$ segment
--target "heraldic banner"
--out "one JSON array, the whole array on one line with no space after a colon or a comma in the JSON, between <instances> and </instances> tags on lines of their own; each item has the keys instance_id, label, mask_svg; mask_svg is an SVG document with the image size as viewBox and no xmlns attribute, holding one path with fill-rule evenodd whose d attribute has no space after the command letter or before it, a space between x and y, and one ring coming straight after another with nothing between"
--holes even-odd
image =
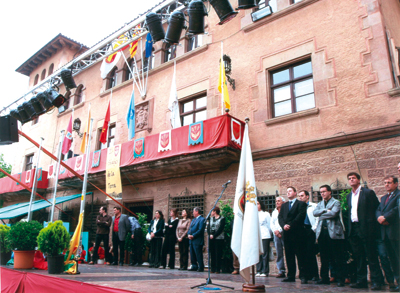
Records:
<instances>
[{"instance_id":1,"label":"heraldic banner","mask_svg":"<svg viewBox=\"0 0 400 293\"><path fill-rule=\"evenodd\" d=\"M122 198L122 186L120 172L120 165L121 145L115 145L107 149L106 173L106 192L115 199L118 200ZM111 199L107 197L107 201Z\"/></svg>"}]
</instances>

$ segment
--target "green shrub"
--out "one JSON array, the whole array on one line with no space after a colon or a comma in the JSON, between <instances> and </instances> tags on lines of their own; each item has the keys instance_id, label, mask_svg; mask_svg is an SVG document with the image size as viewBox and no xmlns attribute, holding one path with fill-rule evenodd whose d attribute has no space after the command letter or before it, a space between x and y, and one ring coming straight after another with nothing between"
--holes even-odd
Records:
<instances>
[{"instance_id":1,"label":"green shrub","mask_svg":"<svg viewBox=\"0 0 400 293\"><path fill-rule=\"evenodd\" d=\"M10 232L10 227L6 225L0 225L0 251L1 253L5 253L10 251L10 249L7 244L7 239L6 241L7 236Z\"/></svg>"},{"instance_id":2,"label":"green shrub","mask_svg":"<svg viewBox=\"0 0 400 293\"><path fill-rule=\"evenodd\" d=\"M225 234L223 251L223 264L222 271L226 273L232 271L233 269L233 259L231 247L231 237L232 235L231 224L234 218L233 210L231 201L232 200L228 199L225 204L222 200L219 205L221 212L221 217L222 215L225 219L224 234Z\"/></svg>"},{"instance_id":3,"label":"green shrub","mask_svg":"<svg viewBox=\"0 0 400 293\"><path fill-rule=\"evenodd\" d=\"M47 227L42 229L39 234L37 238L38 248L41 252L46 254L50 256L57 256L61 254L64 250L69 247L70 236L67 230L64 226L62 221L58 220L53 223L49 223Z\"/></svg>"},{"instance_id":4,"label":"green shrub","mask_svg":"<svg viewBox=\"0 0 400 293\"><path fill-rule=\"evenodd\" d=\"M19 222L11 226L10 232L7 236L6 239L9 249L14 250L34 250L37 246L37 237L40 231L43 227L39 222L35 221L31 221L29 222Z\"/></svg>"}]
</instances>

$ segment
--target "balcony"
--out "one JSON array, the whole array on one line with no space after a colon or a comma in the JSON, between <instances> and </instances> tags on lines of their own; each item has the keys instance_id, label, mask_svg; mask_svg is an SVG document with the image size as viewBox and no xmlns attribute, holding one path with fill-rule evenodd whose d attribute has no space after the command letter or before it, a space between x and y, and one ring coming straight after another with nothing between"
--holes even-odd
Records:
<instances>
[{"instance_id":1,"label":"balcony","mask_svg":"<svg viewBox=\"0 0 400 293\"><path fill-rule=\"evenodd\" d=\"M159 151L159 142L160 134L151 135L144 138L144 156L134 159L134 140L121 144L121 157L120 161L121 179L123 185L134 184L166 179L220 171L228 168L231 164L239 161L242 140L245 123L227 114L209 119L203 121L203 142L189 146L189 126L185 126L171 130L171 150ZM105 188L105 177L107 149L102 149L100 156L100 162L98 167L92 167L93 153L90 153L89 164L89 181L101 188ZM71 188L82 188L82 181L64 168L60 168L59 185ZM66 164L83 176L85 168L85 155L69 159ZM89 191L92 186L88 185Z\"/></svg>"},{"instance_id":2,"label":"balcony","mask_svg":"<svg viewBox=\"0 0 400 293\"><path fill-rule=\"evenodd\" d=\"M4 201L15 201L26 200L31 193L15 181L8 177L0 178L0 193ZM33 185L34 177L36 168L35 169L12 175L14 178L20 181L32 189ZM39 169L38 181L37 186L37 192L42 195L48 187L48 176L47 171L43 171Z\"/></svg>"}]
</instances>

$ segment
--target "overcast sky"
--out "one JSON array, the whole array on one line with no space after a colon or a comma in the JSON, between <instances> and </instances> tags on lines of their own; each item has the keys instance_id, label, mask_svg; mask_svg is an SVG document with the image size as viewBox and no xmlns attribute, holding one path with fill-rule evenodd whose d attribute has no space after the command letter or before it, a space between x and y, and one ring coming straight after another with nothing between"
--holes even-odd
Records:
<instances>
[{"instance_id":1,"label":"overcast sky","mask_svg":"<svg viewBox=\"0 0 400 293\"><path fill-rule=\"evenodd\" d=\"M124 0L108 1L78 0L60 1L38 0L36 1L8 1L6 6L3 6L3 12L0 21L0 35L2 42L0 49L1 54L0 77L0 109L9 105L28 91L28 77L16 72L15 70L59 33L78 42L90 47L135 18L139 14L144 13L162 0L128 1ZM7 161L12 164L10 150L12 146L0 146L0 153L4 153Z\"/></svg>"}]
</instances>

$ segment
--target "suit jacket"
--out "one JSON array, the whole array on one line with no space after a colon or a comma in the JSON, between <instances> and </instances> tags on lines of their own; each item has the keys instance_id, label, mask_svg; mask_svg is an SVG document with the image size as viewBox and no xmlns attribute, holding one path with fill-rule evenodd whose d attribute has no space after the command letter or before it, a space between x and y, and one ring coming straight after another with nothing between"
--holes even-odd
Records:
<instances>
[{"instance_id":1,"label":"suit jacket","mask_svg":"<svg viewBox=\"0 0 400 293\"><path fill-rule=\"evenodd\" d=\"M125 241L125 239L127 234L131 229L129 218L127 215L123 214L121 214L118 226L118 237L120 241ZM115 216L113 216L112 219L112 228L113 230L114 224Z\"/></svg>"},{"instance_id":2,"label":"suit jacket","mask_svg":"<svg viewBox=\"0 0 400 293\"><path fill-rule=\"evenodd\" d=\"M163 219L159 219L158 224L157 222L156 228L155 237L163 237L164 235L163 229L164 229L165 220ZM148 229L148 233L150 233L152 232L152 228L155 220L153 219L150 224L150 225Z\"/></svg>"},{"instance_id":3,"label":"suit jacket","mask_svg":"<svg viewBox=\"0 0 400 293\"><path fill-rule=\"evenodd\" d=\"M281 209L278 216L279 224L282 228L284 233L284 240L294 240L297 238L303 238L305 234L304 233L305 228L304 227L304 223L306 215L307 209L307 204L297 199L289 211L289 202L282 203ZM290 225L290 230L286 231L283 227L287 224Z\"/></svg>"},{"instance_id":4,"label":"suit jacket","mask_svg":"<svg viewBox=\"0 0 400 293\"><path fill-rule=\"evenodd\" d=\"M359 196L358 205L357 211L360 228L361 237L366 238L372 239L376 239L379 235L379 229L375 214L376 210L379 205L379 201L374 191L367 188L361 187ZM351 236L351 204L352 194L351 192L347 195L348 213L348 235Z\"/></svg>"},{"instance_id":5,"label":"suit jacket","mask_svg":"<svg viewBox=\"0 0 400 293\"><path fill-rule=\"evenodd\" d=\"M188 235L192 235L194 237L193 238L190 242L195 245L204 245L204 235L205 225L205 221L204 217L200 216L199 217L192 219L192 220L188 233Z\"/></svg>"},{"instance_id":6,"label":"suit jacket","mask_svg":"<svg viewBox=\"0 0 400 293\"><path fill-rule=\"evenodd\" d=\"M339 201L333 198L328 201L326 208L324 201L319 202L313 213L315 217L319 217L319 219L316 231L316 238L318 239L321 231L323 220L327 220L328 232L331 239L345 239L343 224L341 218L341 206Z\"/></svg>"},{"instance_id":7,"label":"suit jacket","mask_svg":"<svg viewBox=\"0 0 400 293\"><path fill-rule=\"evenodd\" d=\"M398 200L400 196L400 190L396 189L386 205L385 204L386 200L388 196L387 194L381 198L381 202L376 211L376 218L377 218L383 215L389 224L390 225L383 225L379 224L380 228L380 234L383 241L386 237L394 240L399 240L399 207Z\"/></svg>"}]
</instances>

